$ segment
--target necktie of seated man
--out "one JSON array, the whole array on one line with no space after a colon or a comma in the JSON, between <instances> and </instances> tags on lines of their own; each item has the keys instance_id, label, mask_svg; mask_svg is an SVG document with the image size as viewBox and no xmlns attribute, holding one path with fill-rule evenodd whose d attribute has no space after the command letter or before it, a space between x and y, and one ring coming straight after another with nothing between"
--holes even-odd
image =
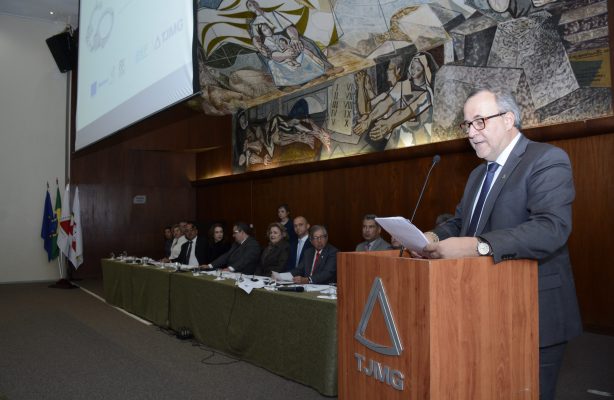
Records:
<instances>
[{"instance_id":1,"label":"necktie of seated man","mask_svg":"<svg viewBox=\"0 0 614 400\"><path fill-rule=\"evenodd\" d=\"M312 276L315 271L317 266L319 262L321 250L317 250L319 251L316 251L315 259L310 273L309 276Z\"/></svg>"},{"instance_id":2,"label":"necktie of seated man","mask_svg":"<svg viewBox=\"0 0 614 400\"><path fill-rule=\"evenodd\" d=\"M495 173L500 165L495 162L493 162L488 164L487 169L487 173L481 188L480 194L471 218L469 227L467 232L467 236L473 236L475 235L485 201L493 180Z\"/></svg>"},{"instance_id":3,"label":"necktie of seated man","mask_svg":"<svg viewBox=\"0 0 614 400\"><path fill-rule=\"evenodd\" d=\"M191 255L192 243L191 239L188 243L186 255L186 263L190 263L189 262Z\"/></svg>"}]
</instances>

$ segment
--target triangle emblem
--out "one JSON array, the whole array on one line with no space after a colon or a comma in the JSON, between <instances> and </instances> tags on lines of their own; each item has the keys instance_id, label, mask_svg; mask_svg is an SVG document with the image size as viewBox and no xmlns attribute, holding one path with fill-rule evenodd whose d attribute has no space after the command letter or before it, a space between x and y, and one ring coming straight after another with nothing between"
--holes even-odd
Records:
<instances>
[{"instance_id":1,"label":"triangle emblem","mask_svg":"<svg viewBox=\"0 0 614 400\"><path fill-rule=\"evenodd\" d=\"M398 356L402 353L403 349L388 299L381 278L376 277L374 281L366 304L361 316L361 318L354 336L359 342L375 352L386 355L394 356ZM384 318L388 334L390 338L391 346L387 346L382 344L376 343L366 338L364 335L375 305L376 301L379 305Z\"/></svg>"}]
</instances>

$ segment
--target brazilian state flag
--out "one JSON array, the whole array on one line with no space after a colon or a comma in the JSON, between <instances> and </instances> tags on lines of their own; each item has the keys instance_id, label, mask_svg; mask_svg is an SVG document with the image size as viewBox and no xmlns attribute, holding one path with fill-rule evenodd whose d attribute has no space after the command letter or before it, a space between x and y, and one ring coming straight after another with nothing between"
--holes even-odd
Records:
<instances>
[{"instance_id":1,"label":"brazilian state flag","mask_svg":"<svg viewBox=\"0 0 614 400\"><path fill-rule=\"evenodd\" d=\"M44 204L44 208L41 232L41 237L44 241L44 247L48 255L48 261L50 261L56 257L57 257L57 249L54 257L54 251L57 247L56 241L57 233L57 217L52 207L50 194L47 189Z\"/></svg>"}]
</instances>

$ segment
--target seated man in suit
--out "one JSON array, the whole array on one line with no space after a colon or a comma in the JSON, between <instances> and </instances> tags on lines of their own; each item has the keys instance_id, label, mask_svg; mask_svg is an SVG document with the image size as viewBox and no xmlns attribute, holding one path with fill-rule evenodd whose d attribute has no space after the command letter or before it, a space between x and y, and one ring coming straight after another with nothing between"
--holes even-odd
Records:
<instances>
[{"instance_id":1,"label":"seated man in suit","mask_svg":"<svg viewBox=\"0 0 614 400\"><path fill-rule=\"evenodd\" d=\"M336 283L336 257L338 250L333 246L328 243L328 234L325 226L315 225L309 229L309 237L313 247L306 250L303 258L295 269L291 271L294 283L304 284L308 283L321 284Z\"/></svg>"},{"instance_id":2,"label":"seated man in suit","mask_svg":"<svg viewBox=\"0 0 614 400\"><path fill-rule=\"evenodd\" d=\"M233 227L233 234L234 242L229 250L210 263L207 267L214 268L221 268L233 272L240 272L246 274L253 274L259 266L260 261L261 249L258 241L249 235L250 228L245 222L237 222Z\"/></svg>"},{"instance_id":3,"label":"seated man in suit","mask_svg":"<svg viewBox=\"0 0 614 400\"><path fill-rule=\"evenodd\" d=\"M205 238L199 238L198 233L198 228L195 223L187 222L184 230L186 241L182 244L180 253L178 257L170 260L170 261L193 266L198 266L205 262L206 257L207 243Z\"/></svg>"},{"instance_id":4,"label":"seated man in suit","mask_svg":"<svg viewBox=\"0 0 614 400\"><path fill-rule=\"evenodd\" d=\"M362 235L365 240L356 246L356 251L374 251L387 250L391 249L391 244L381 238L381 226L375 221L376 215L372 214L368 214L363 217Z\"/></svg>"},{"instance_id":5,"label":"seated man in suit","mask_svg":"<svg viewBox=\"0 0 614 400\"><path fill-rule=\"evenodd\" d=\"M311 243L309 240L309 233L310 225L304 216L297 216L293 221L294 231L296 234L296 238L290 241L290 251L286 266L285 271L290 272L298 266L298 264L302 259L306 250L312 247Z\"/></svg>"}]
</instances>

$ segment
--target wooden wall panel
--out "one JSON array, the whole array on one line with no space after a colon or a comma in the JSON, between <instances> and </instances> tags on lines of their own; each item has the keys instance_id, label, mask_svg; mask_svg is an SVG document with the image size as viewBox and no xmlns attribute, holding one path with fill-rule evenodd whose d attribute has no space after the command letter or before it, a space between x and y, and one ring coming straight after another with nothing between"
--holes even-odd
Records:
<instances>
[{"instance_id":1,"label":"wooden wall panel","mask_svg":"<svg viewBox=\"0 0 614 400\"><path fill-rule=\"evenodd\" d=\"M611 209L614 201L614 133L582 139L557 141L552 143L567 151L572 162L576 192L573 211L573 230L569 243L576 282L578 296L580 300L582 317L587 327L598 330L608 326L607 332L614 333L614 274L614 263L608 250L614 249L614 236L611 232L614 225L614 214Z\"/></svg>"},{"instance_id":2,"label":"wooden wall panel","mask_svg":"<svg viewBox=\"0 0 614 400\"><path fill-rule=\"evenodd\" d=\"M195 213L195 192L191 184L195 177L195 153L185 151L190 139L190 120L200 120L202 116L184 107L176 107L134 126L119 134L74 154L71 163L71 185L79 187L84 243L84 264L74 273L73 277L95 277L101 274L99 260L112 252L127 251L129 255L159 257L163 255L163 227L184 220L194 219ZM131 202L136 195L147 195L147 204L135 205Z\"/></svg>"},{"instance_id":3,"label":"wooden wall panel","mask_svg":"<svg viewBox=\"0 0 614 400\"><path fill-rule=\"evenodd\" d=\"M331 243L343 251L352 251L361 240L361 219L364 214L372 212L382 216L395 215L411 216L434 153L441 153L441 162L434 169L414 221L423 231L431 228L440 213L452 213L462 194L466 180L471 170L481 162L463 139L451 144L433 144L407 151L407 157L398 156L399 152L389 152L389 158L374 162L366 156L364 165L351 159L332 163L322 162L322 169L315 169L309 164L299 167L284 168L196 182L198 216L205 213L210 219L220 214L231 221L234 214L255 224L257 240L265 244L264 231L268 223L276 220L276 206L281 203L288 203L294 215L304 214L311 223L322 223L328 226ZM569 243L583 317L588 327L614 333L614 268L607 249L614 248L614 240L608 229L614 225L614 218L609 206L614 198L614 160L611 155L614 150L614 132L586 137L574 137L573 133L564 133L565 139L551 142L568 151L573 167L577 193L574 209L573 233ZM230 194L243 196L241 202L226 197ZM210 195L219 196L215 202L203 201ZM541 140L542 130L528 135ZM599 121L588 121L580 125L585 126ZM221 192L226 200L219 198Z\"/></svg>"},{"instance_id":4,"label":"wooden wall panel","mask_svg":"<svg viewBox=\"0 0 614 400\"><path fill-rule=\"evenodd\" d=\"M226 226L225 233L228 240L231 236L232 223L239 221L243 221L247 223L251 223L252 219L251 183L235 183L231 182L223 184L209 187L211 190L200 190L196 192L196 199L198 206L196 209L196 219L201 227L201 231L206 229L208 225L214 222L221 222Z\"/></svg>"}]
</instances>

